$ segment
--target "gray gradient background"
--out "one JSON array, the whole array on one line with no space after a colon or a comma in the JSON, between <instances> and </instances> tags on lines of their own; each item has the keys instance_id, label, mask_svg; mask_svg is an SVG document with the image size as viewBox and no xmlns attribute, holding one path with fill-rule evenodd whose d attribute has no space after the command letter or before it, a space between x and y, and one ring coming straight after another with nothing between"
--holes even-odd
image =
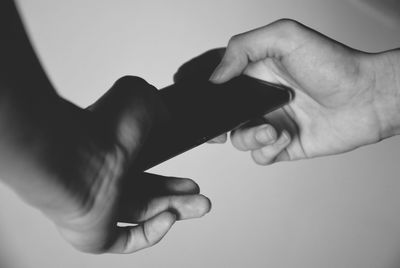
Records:
<instances>
[{"instance_id":1,"label":"gray gradient background","mask_svg":"<svg viewBox=\"0 0 400 268\"><path fill-rule=\"evenodd\" d=\"M38 212L26 205L7 188L0 184L0 267L116 267L336 267L400 267L400 139L392 139L342 155L263 167L253 164L248 154L235 151L228 145L218 146L204 145L153 169L162 174L194 178L213 202L213 211L202 219L177 223L161 243L150 249L131 255L107 255L95 256L78 253L63 241L51 223ZM208 49L225 45L230 36L271 22L282 17L294 18L342 42L359 49L373 52L398 47L400 43L399 22L384 4L397 6L394 1L378 1L384 6L371 6L356 0L352 1L238 0L166 1L90 0L19 0L20 6L36 47L50 76L61 94L79 105L86 106L107 90L117 78L125 74L139 75L159 87L169 84L174 71L186 60Z\"/></svg>"}]
</instances>

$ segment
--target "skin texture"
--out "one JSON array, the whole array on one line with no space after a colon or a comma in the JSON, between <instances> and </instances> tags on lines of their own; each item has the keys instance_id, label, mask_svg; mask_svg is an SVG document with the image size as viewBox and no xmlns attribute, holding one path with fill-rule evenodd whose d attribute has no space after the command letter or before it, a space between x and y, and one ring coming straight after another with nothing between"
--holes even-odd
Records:
<instances>
[{"instance_id":1,"label":"skin texture","mask_svg":"<svg viewBox=\"0 0 400 268\"><path fill-rule=\"evenodd\" d=\"M176 221L200 217L207 213L211 207L209 199L199 194L199 186L190 179L167 177L135 171L135 160L140 153L140 149L148 134L161 117L160 103L155 93L156 89L141 78L129 76L119 79L105 95L87 109L83 109L59 97L43 70L28 40L13 2L5 0L0 2L0 32L4 35L0 46L0 74L0 178L28 204L38 209L53 222L67 242L77 249L89 253L130 253L156 244L170 229ZM119 222L130 223L130 226L122 227Z\"/></svg>"},{"instance_id":2,"label":"skin texture","mask_svg":"<svg viewBox=\"0 0 400 268\"><path fill-rule=\"evenodd\" d=\"M258 29L235 36L231 39L221 62L209 80L218 83L222 83L242 73L272 82L289 86L294 90L294 100L282 108L249 125L237 129L230 134L232 143L238 150L249 151L257 164L265 165L280 161L303 159L347 152L361 146L377 142L385 138L398 134L400 121L399 112L399 90L400 60L399 51L395 50L376 54L370 54L355 50L337 42L295 21L284 19ZM226 135L214 139L214 142L225 142Z\"/></svg>"}]
</instances>

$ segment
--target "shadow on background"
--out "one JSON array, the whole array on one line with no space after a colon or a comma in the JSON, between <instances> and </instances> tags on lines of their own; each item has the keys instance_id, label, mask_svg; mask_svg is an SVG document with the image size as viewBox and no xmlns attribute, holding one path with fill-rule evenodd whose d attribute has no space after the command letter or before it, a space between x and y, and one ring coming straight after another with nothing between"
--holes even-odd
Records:
<instances>
[{"instance_id":1,"label":"shadow on background","mask_svg":"<svg viewBox=\"0 0 400 268\"><path fill-rule=\"evenodd\" d=\"M351 0L351 2L355 3L360 9L364 11L371 16L376 18L377 20L382 22L385 25L393 28L397 28L400 24L400 1L396 0Z\"/></svg>"},{"instance_id":2,"label":"shadow on background","mask_svg":"<svg viewBox=\"0 0 400 268\"><path fill-rule=\"evenodd\" d=\"M398 19L400 19L400 2L397 0L378 0L380 1L374 0L359 0L375 8L379 11L386 15L394 17Z\"/></svg>"}]
</instances>

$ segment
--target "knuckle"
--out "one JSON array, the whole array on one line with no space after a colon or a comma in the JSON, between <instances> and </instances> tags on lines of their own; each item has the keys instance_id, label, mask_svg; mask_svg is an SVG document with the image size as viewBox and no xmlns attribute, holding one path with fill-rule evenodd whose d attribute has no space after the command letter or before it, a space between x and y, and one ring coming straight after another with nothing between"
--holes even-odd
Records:
<instances>
[{"instance_id":1,"label":"knuckle","mask_svg":"<svg viewBox=\"0 0 400 268\"><path fill-rule=\"evenodd\" d=\"M113 96L113 100L115 104L119 103L121 109L125 108L134 107L141 107L149 113L152 118L154 116L153 111L154 107L157 107L157 89L153 86L149 84L143 79L139 77L133 76L123 76L115 82L114 86L112 87L111 94Z\"/></svg>"},{"instance_id":2,"label":"knuckle","mask_svg":"<svg viewBox=\"0 0 400 268\"><path fill-rule=\"evenodd\" d=\"M241 45L244 39L245 39L245 35L243 34L238 34L233 36L229 39L227 50L233 50L237 49L242 46Z\"/></svg>"},{"instance_id":3,"label":"knuckle","mask_svg":"<svg viewBox=\"0 0 400 268\"><path fill-rule=\"evenodd\" d=\"M296 20L284 18L277 21L272 24L272 25L276 30L282 38L284 38L288 40L296 40L302 35L302 31L305 27L297 21Z\"/></svg>"},{"instance_id":4,"label":"knuckle","mask_svg":"<svg viewBox=\"0 0 400 268\"><path fill-rule=\"evenodd\" d=\"M267 33L271 33L276 41L279 41L280 47L281 45L281 50L286 52L291 51L295 49L308 38L306 29L304 25L295 20L291 19L284 18L276 21L269 25L264 28Z\"/></svg>"},{"instance_id":5,"label":"knuckle","mask_svg":"<svg viewBox=\"0 0 400 268\"><path fill-rule=\"evenodd\" d=\"M120 78L115 82L114 87L124 95L125 94L130 95L134 94L135 95L148 96L154 94L157 90L154 86L150 85L146 80L140 77L127 75Z\"/></svg>"},{"instance_id":6,"label":"knuckle","mask_svg":"<svg viewBox=\"0 0 400 268\"><path fill-rule=\"evenodd\" d=\"M124 76L123 76L116 81L116 85L117 84L121 86L129 86L127 87L134 85L146 85L147 83L145 79L136 76L126 75Z\"/></svg>"},{"instance_id":7,"label":"knuckle","mask_svg":"<svg viewBox=\"0 0 400 268\"><path fill-rule=\"evenodd\" d=\"M193 180L188 178L187 180L186 178L186 183L189 187L193 189L194 192L198 193L200 192L200 188L198 184Z\"/></svg>"},{"instance_id":8,"label":"knuckle","mask_svg":"<svg viewBox=\"0 0 400 268\"><path fill-rule=\"evenodd\" d=\"M297 21L292 19L287 18L283 18L278 20L273 24L278 27L282 29L283 30L287 30L291 31L299 28L301 24Z\"/></svg>"},{"instance_id":9,"label":"knuckle","mask_svg":"<svg viewBox=\"0 0 400 268\"><path fill-rule=\"evenodd\" d=\"M231 46L239 41L240 37L239 38L240 34L236 34L238 35L232 35L234 36L230 37L228 44L230 46Z\"/></svg>"}]
</instances>

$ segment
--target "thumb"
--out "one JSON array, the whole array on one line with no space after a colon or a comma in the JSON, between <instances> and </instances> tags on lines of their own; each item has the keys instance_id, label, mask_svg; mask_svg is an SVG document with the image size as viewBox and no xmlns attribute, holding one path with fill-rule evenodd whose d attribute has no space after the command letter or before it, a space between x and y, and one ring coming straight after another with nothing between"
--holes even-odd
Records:
<instances>
[{"instance_id":1,"label":"thumb","mask_svg":"<svg viewBox=\"0 0 400 268\"><path fill-rule=\"evenodd\" d=\"M114 145L118 145L130 156L137 151L137 149L144 141L155 119L155 110L157 106L156 88L149 84L144 80L138 77L130 76L125 76L116 81L112 88L93 104L87 108L94 113L101 130L106 134L106 138Z\"/></svg>"},{"instance_id":2,"label":"thumb","mask_svg":"<svg viewBox=\"0 0 400 268\"><path fill-rule=\"evenodd\" d=\"M178 70L174 75L174 82L176 83L187 82L191 83L201 81L207 81L214 70L220 62L225 51L225 48L217 48L208 51L196 57L191 59L180 66Z\"/></svg>"}]
</instances>

